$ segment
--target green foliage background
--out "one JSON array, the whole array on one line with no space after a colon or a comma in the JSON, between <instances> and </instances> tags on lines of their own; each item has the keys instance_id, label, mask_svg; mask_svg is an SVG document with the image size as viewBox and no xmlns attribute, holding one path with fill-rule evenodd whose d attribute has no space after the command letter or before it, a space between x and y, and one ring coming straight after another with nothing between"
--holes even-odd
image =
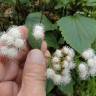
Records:
<instances>
[{"instance_id":1,"label":"green foliage background","mask_svg":"<svg viewBox=\"0 0 96 96\"><path fill-rule=\"evenodd\" d=\"M57 48L61 48L62 46L67 45L71 46L76 51L77 57L75 58L78 58L80 53L81 53L86 49L90 47L94 48L95 51L96 49L96 0L0 0L0 28L1 32L7 29L9 26L14 25L25 25L29 28L29 32L35 24L39 23L43 23L45 27L46 33L46 40L48 44L48 47L51 53L53 53ZM65 86L66 85L55 86L51 80L48 80L46 86L47 96L96 96L96 78L90 78L90 80L86 81L80 81L77 74L76 75L76 70L74 70L73 79L74 82L72 82L69 84ZM29 40L32 40L32 38L33 37L29 36ZM79 63L80 59L76 61Z\"/></svg>"}]
</instances>

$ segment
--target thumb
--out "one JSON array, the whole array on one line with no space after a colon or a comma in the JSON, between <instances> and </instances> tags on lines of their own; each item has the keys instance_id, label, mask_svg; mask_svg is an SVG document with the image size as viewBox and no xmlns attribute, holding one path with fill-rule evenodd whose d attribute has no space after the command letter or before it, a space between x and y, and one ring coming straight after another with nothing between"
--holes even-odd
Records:
<instances>
[{"instance_id":1,"label":"thumb","mask_svg":"<svg viewBox=\"0 0 96 96\"><path fill-rule=\"evenodd\" d=\"M27 59L25 63L25 66L23 76L22 86L20 91L18 95L19 96L46 96L45 88L46 74L46 67L45 58L43 54L40 50L36 49L35 49L31 51L30 51L27 57Z\"/></svg>"}]
</instances>

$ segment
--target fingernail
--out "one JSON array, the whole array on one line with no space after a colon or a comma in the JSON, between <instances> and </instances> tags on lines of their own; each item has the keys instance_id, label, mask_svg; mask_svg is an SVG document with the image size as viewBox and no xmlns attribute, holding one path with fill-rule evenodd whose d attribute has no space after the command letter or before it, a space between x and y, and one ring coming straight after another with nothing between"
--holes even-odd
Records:
<instances>
[{"instance_id":1,"label":"fingernail","mask_svg":"<svg viewBox=\"0 0 96 96\"><path fill-rule=\"evenodd\" d=\"M20 30L21 34L22 32L22 37L25 39L29 38L28 37L28 30L26 26L19 26Z\"/></svg>"},{"instance_id":2,"label":"fingernail","mask_svg":"<svg viewBox=\"0 0 96 96\"><path fill-rule=\"evenodd\" d=\"M37 50L39 49L35 49L31 51L30 50L29 56L28 56L32 63L33 64L45 64L45 58L42 52L43 51Z\"/></svg>"}]
</instances>

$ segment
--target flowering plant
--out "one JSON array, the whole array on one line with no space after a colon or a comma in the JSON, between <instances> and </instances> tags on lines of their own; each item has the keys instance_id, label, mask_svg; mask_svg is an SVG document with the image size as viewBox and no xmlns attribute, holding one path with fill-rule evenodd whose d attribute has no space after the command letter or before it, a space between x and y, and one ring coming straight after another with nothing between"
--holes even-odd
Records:
<instances>
[{"instance_id":1,"label":"flowering plant","mask_svg":"<svg viewBox=\"0 0 96 96\"><path fill-rule=\"evenodd\" d=\"M47 44L48 44L48 48L51 54L51 56L48 63L47 70L47 78L48 78L46 87L47 95L48 96L95 96L96 94L96 52L95 54L96 48L96 9L96 0L8 0L4 0L2 4L0 0L1 8L0 13L4 11L3 15L1 13L0 16L1 17L3 17L2 22L0 22L1 28L0 26L0 30L2 30L6 29L10 25L19 25L24 24L28 27L29 31L29 35L28 40L29 43L32 48L39 48L40 50L41 46L42 40L46 40ZM2 56L6 56L10 58L15 58L18 53L25 46L25 41L19 31L18 26L11 26L7 31L7 35L4 31L4 33L0 38L0 43L5 45L2 45L4 46L0 48L0 55ZM6 5L10 6L6 9L6 7L2 8L2 6Z\"/></svg>"}]
</instances>

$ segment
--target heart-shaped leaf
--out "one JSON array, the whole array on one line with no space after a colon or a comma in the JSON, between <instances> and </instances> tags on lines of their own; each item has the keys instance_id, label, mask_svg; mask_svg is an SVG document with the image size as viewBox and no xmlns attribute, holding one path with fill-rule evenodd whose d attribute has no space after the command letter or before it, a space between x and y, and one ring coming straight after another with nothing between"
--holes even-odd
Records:
<instances>
[{"instance_id":1,"label":"heart-shaped leaf","mask_svg":"<svg viewBox=\"0 0 96 96\"><path fill-rule=\"evenodd\" d=\"M95 39L96 37L96 21L93 19L88 18L83 16L77 15L75 16L69 16L61 18L57 23L60 28L61 33L64 38L68 44L80 53L81 53L88 48L92 46L91 45Z\"/></svg>"},{"instance_id":2,"label":"heart-shaped leaf","mask_svg":"<svg viewBox=\"0 0 96 96\"><path fill-rule=\"evenodd\" d=\"M52 24L47 18L44 14L43 16L41 12L34 12L36 13L32 13L28 15L25 23L28 28L31 28L29 27L33 28L35 24L41 23L40 22L41 20L41 22L45 27L46 32L47 31L56 29L57 28L56 25Z\"/></svg>"}]
</instances>

